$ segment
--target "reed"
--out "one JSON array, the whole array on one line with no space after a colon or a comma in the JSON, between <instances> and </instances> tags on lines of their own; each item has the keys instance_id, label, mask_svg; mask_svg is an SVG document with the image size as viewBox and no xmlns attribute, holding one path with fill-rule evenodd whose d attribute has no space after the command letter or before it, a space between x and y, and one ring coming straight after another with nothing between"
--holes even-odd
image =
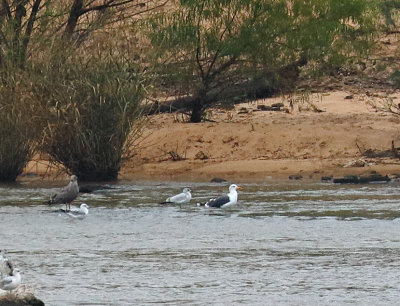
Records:
<instances>
[{"instance_id":1,"label":"reed","mask_svg":"<svg viewBox=\"0 0 400 306\"><path fill-rule=\"evenodd\" d=\"M81 181L101 181L116 180L120 169L123 156L128 151L127 147L140 129L141 103L143 88L143 84L140 74L129 61L99 54L91 57L68 56L64 53L52 58L46 63L36 67L37 82L34 86L34 93L41 105L41 112L45 117L42 121L47 121L40 146L42 151L48 153L53 162L61 163L69 172L77 175Z\"/></svg>"},{"instance_id":2,"label":"reed","mask_svg":"<svg viewBox=\"0 0 400 306\"><path fill-rule=\"evenodd\" d=\"M35 122L35 118L32 112L32 104L24 81L26 76L24 71L17 68L8 67L0 70L0 165L0 181L15 181L18 175L21 174L24 168L29 161L33 153L35 145L35 140L38 133L34 126Z\"/></svg>"}]
</instances>

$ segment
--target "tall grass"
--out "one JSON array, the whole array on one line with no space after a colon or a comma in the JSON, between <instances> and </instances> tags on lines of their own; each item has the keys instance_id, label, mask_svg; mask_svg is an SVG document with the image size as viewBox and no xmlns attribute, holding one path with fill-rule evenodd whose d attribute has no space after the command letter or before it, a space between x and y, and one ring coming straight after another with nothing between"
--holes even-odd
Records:
<instances>
[{"instance_id":1,"label":"tall grass","mask_svg":"<svg viewBox=\"0 0 400 306\"><path fill-rule=\"evenodd\" d=\"M35 73L37 77L33 86L33 92L40 104L40 111L45 118L47 125L44 129L41 145L41 150L48 153L52 161L62 164L70 172L78 175L79 179L89 181L116 180L121 166L122 159L127 150L127 146L136 135L141 110L140 103L142 98L143 84L140 75L129 61L110 56L96 55L89 57L81 57L63 52L59 52L51 57L48 61L35 67Z\"/></svg>"},{"instance_id":2,"label":"tall grass","mask_svg":"<svg viewBox=\"0 0 400 306\"><path fill-rule=\"evenodd\" d=\"M26 84L26 75L24 71L14 67L2 67L0 73L0 181L14 181L24 168L32 156L34 148L35 139L39 132L35 127L35 117L32 111L33 107Z\"/></svg>"}]
</instances>

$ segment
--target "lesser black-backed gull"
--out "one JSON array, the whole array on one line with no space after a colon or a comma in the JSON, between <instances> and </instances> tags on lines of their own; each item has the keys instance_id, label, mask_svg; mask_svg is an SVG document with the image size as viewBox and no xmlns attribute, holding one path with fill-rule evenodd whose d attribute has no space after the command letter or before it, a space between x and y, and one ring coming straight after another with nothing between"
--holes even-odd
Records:
<instances>
[{"instance_id":1,"label":"lesser black-backed gull","mask_svg":"<svg viewBox=\"0 0 400 306\"><path fill-rule=\"evenodd\" d=\"M229 188L229 193L227 194L214 199L210 199L205 205L206 207L219 208L225 208L236 204L238 199L238 195L237 190L242 188L233 183Z\"/></svg>"}]
</instances>

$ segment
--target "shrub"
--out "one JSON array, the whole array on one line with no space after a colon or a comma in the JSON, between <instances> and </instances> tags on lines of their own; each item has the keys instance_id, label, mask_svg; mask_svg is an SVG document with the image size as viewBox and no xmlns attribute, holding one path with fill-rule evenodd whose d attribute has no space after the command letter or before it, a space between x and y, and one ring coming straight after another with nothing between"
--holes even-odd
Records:
<instances>
[{"instance_id":1,"label":"shrub","mask_svg":"<svg viewBox=\"0 0 400 306\"><path fill-rule=\"evenodd\" d=\"M126 144L130 137L136 137L131 132L140 115L140 102L142 98L143 87L141 78L129 61L116 59L110 56L94 56L85 58L77 56L70 56L62 52L53 56L44 64L38 65L35 70L38 76L34 86L34 93L41 104L41 111L45 116L48 123L44 130L41 146L42 150L48 153L52 160L61 164L70 172L76 174L80 180L92 181L109 180L116 180L121 166L122 158L127 149Z\"/></svg>"},{"instance_id":2,"label":"shrub","mask_svg":"<svg viewBox=\"0 0 400 306\"><path fill-rule=\"evenodd\" d=\"M34 127L35 119L32 112L32 105L23 82L25 78L24 72L14 67L9 67L1 71L0 84L0 177L0 181L14 181L17 177L21 173L33 154L34 146L34 141L38 130Z\"/></svg>"}]
</instances>

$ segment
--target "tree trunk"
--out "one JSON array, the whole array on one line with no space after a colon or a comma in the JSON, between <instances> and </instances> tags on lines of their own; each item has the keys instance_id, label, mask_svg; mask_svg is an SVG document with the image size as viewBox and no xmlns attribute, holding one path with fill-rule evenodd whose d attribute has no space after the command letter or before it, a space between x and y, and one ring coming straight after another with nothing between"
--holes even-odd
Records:
<instances>
[{"instance_id":1,"label":"tree trunk","mask_svg":"<svg viewBox=\"0 0 400 306\"><path fill-rule=\"evenodd\" d=\"M204 112L207 108L216 103L223 101L231 101L231 105L251 100L270 97L277 93L288 92L292 91L299 76L299 67L304 66L307 62L304 58L286 66L282 67L276 72L266 72L254 78L244 80L240 83L237 83L214 88L208 91L204 90L198 92L197 95L179 98L175 100L163 103L155 103L149 107L148 112L149 115L156 113L164 113L180 111L186 112L191 111L191 115L190 122L200 122Z\"/></svg>"},{"instance_id":2,"label":"tree trunk","mask_svg":"<svg viewBox=\"0 0 400 306\"><path fill-rule=\"evenodd\" d=\"M74 31L78 22L79 17L82 15L83 5L83 0L74 0L74 3L72 4L69 16L66 27L64 31L63 36L66 40L71 38Z\"/></svg>"},{"instance_id":3,"label":"tree trunk","mask_svg":"<svg viewBox=\"0 0 400 306\"><path fill-rule=\"evenodd\" d=\"M192 104L192 110L190 120L190 122L194 123L198 123L201 122L203 115L203 109L202 102L203 98L197 97L197 98Z\"/></svg>"}]
</instances>

